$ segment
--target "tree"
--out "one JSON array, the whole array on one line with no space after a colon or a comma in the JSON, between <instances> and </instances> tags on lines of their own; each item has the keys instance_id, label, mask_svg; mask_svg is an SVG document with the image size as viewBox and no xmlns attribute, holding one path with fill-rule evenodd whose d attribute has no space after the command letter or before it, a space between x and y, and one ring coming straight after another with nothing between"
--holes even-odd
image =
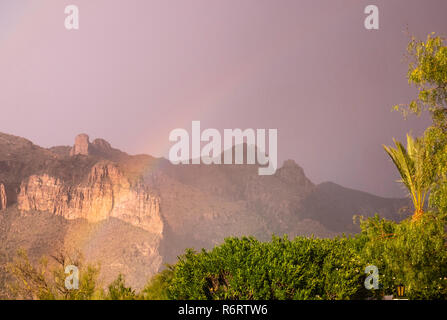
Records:
<instances>
[{"instance_id":1,"label":"tree","mask_svg":"<svg viewBox=\"0 0 447 320\"><path fill-rule=\"evenodd\" d=\"M53 289L53 286L48 279L49 275L47 268L48 263L46 259L42 259L36 267L31 263L25 250L19 249L13 262L7 265L7 271L13 276L15 281L11 282L7 286L10 295L15 298L22 299L42 299L51 300L55 299L55 293Z\"/></svg>"},{"instance_id":2,"label":"tree","mask_svg":"<svg viewBox=\"0 0 447 320\"><path fill-rule=\"evenodd\" d=\"M124 276L120 273L117 278L108 286L108 294L107 299L114 300L134 300L136 297L135 291L130 287L126 287L125 282Z\"/></svg>"},{"instance_id":3,"label":"tree","mask_svg":"<svg viewBox=\"0 0 447 320\"><path fill-rule=\"evenodd\" d=\"M434 171L433 183L430 194L429 201L430 207L439 214L447 214L447 47L445 44L445 38L430 33L424 43L412 36L407 48L409 65L407 78L409 83L415 85L418 90L418 94L416 98L410 102L408 106L396 105L394 109L402 111L405 115L412 113L419 115L423 110L428 110L432 116L433 124L424 132L425 149L429 155L430 163Z\"/></svg>"},{"instance_id":4,"label":"tree","mask_svg":"<svg viewBox=\"0 0 447 320\"><path fill-rule=\"evenodd\" d=\"M359 237L360 243L365 243L359 247L359 252L366 265L375 265L379 271L379 289L375 293L377 298L383 295L397 294L397 286L401 284L405 285L405 296L410 299L447 299L447 253L445 243L446 233L444 229L444 221L438 215L427 211L416 224L406 219L399 223L381 218L377 215L373 217L360 219L362 232Z\"/></svg>"},{"instance_id":5,"label":"tree","mask_svg":"<svg viewBox=\"0 0 447 320\"><path fill-rule=\"evenodd\" d=\"M447 131L447 48L444 44L445 39L439 36L434 37L434 32L427 36L426 42L418 40L413 36L407 48L408 53L407 57L409 61L408 78L409 84L414 84L418 90L418 95L416 99L412 100L406 108L401 105L396 105L394 109L402 111L405 116L409 112L419 115L424 110L428 110L432 116L434 125Z\"/></svg>"},{"instance_id":6,"label":"tree","mask_svg":"<svg viewBox=\"0 0 447 320\"><path fill-rule=\"evenodd\" d=\"M25 250L20 249L17 254L13 262L7 264L7 271L13 278L8 287L11 296L18 299L61 300L86 300L100 298L104 295L102 289L98 280L100 271L99 266L89 264L85 266L82 262L82 257L77 254L70 254L61 251L56 254L51 256L54 260L51 264L45 256L37 263L31 263ZM76 265L80 269L79 289L68 289L65 285L65 279L67 275L64 268L68 265Z\"/></svg>"},{"instance_id":7,"label":"tree","mask_svg":"<svg viewBox=\"0 0 447 320\"><path fill-rule=\"evenodd\" d=\"M406 186L409 191L415 210L412 220L414 221L419 220L423 213L424 205L428 191L433 182L434 178L433 170L428 152L425 147L423 139L414 139L411 135L407 134L407 150L402 144L394 139L393 140L397 148L383 146L398 170L401 177L400 181Z\"/></svg>"}]
</instances>

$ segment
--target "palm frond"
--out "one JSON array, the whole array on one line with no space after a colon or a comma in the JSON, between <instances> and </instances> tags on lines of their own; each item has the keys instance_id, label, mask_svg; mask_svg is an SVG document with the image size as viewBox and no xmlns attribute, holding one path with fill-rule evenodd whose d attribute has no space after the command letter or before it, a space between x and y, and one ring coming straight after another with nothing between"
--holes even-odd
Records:
<instances>
[{"instance_id":1,"label":"palm frond","mask_svg":"<svg viewBox=\"0 0 447 320\"><path fill-rule=\"evenodd\" d=\"M419 217L423 209L426 196L433 181L433 175L428 164L429 156L425 148L423 139L414 139L411 135L407 134L407 149L398 141L394 139L393 140L395 147L383 146L385 150L395 165L401 177L400 181L406 186L411 196L415 209L415 211Z\"/></svg>"}]
</instances>

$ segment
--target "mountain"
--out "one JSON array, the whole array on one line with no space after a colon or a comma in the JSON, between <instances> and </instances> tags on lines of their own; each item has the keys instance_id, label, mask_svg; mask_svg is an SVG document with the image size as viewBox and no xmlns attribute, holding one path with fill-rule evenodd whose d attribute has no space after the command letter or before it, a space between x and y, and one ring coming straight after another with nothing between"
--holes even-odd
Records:
<instances>
[{"instance_id":1,"label":"mountain","mask_svg":"<svg viewBox=\"0 0 447 320\"><path fill-rule=\"evenodd\" d=\"M272 176L259 176L255 165L172 165L168 160L147 155L130 155L114 148L104 139L96 139L92 143L86 134L77 135L74 146L59 146L47 149L35 145L26 139L0 133L0 266L10 261L18 248L26 248L34 261L44 254L52 254L58 250L79 250L89 262L100 261L104 283L108 282L121 272L132 286L139 288L167 262L172 263L187 247L210 248L229 236L253 235L262 240L270 240L272 233L277 235L331 237L343 232L350 233L359 231L352 221L353 214L368 216L378 213L390 219L401 219L400 209L408 205L408 200L383 198L330 183L315 185L305 175L303 169L292 160L287 160Z\"/></svg>"},{"instance_id":2,"label":"mountain","mask_svg":"<svg viewBox=\"0 0 447 320\"><path fill-rule=\"evenodd\" d=\"M371 213L380 213L380 216L388 219L400 221L410 214L410 203L408 199L402 199L384 198L360 191L343 187L331 182L318 184L302 203L302 217L314 219L321 222L324 226L338 233L354 233L360 231L359 226L353 224L353 215L367 216L371 216Z\"/></svg>"}]
</instances>

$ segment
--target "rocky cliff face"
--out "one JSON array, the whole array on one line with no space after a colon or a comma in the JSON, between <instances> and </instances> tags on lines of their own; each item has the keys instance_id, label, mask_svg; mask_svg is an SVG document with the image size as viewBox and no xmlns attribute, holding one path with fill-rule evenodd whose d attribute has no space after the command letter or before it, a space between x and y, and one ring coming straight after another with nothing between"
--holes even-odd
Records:
<instances>
[{"instance_id":1,"label":"rocky cliff face","mask_svg":"<svg viewBox=\"0 0 447 320\"><path fill-rule=\"evenodd\" d=\"M79 134L75 139L75 143L73 147L70 151L70 156L79 155L77 154L85 155L89 155L90 147L89 136L85 134Z\"/></svg>"},{"instance_id":2,"label":"rocky cliff face","mask_svg":"<svg viewBox=\"0 0 447 320\"><path fill-rule=\"evenodd\" d=\"M101 278L105 285L121 274L125 274L127 284L138 289L144 286L148 279L161 268L164 259L159 250L160 244L165 238L165 225L161 217L159 195L154 193L154 188L142 183L139 157L130 156L114 148L105 140L97 139L90 143L88 135L82 134L76 137L74 146L60 146L48 149L42 148L25 139L0 133L0 211L0 269L5 262L1 257L13 257L19 248L25 248L32 260L37 260L44 256L55 255L59 250L82 253L86 263L101 263ZM2 277L0 271L0 287Z\"/></svg>"},{"instance_id":3,"label":"rocky cliff face","mask_svg":"<svg viewBox=\"0 0 447 320\"><path fill-rule=\"evenodd\" d=\"M7 206L7 199L6 192L4 184L0 184L0 210L5 210Z\"/></svg>"},{"instance_id":4,"label":"rocky cliff face","mask_svg":"<svg viewBox=\"0 0 447 320\"><path fill-rule=\"evenodd\" d=\"M112 148L112 146L105 140L100 138L96 139L91 143L88 134L80 134L75 137L75 144L69 150L68 154L72 157L78 155L88 156L92 156L103 159L107 159L115 161L123 160L123 158L128 158L127 154L117 149ZM56 153L65 153L65 147L57 147L52 149L52 151L56 151Z\"/></svg>"},{"instance_id":5,"label":"rocky cliff face","mask_svg":"<svg viewBox=\"0 0 447 320\"><path fill-rule=\"evenodd\" d=\"M59 179L46 174L40 175L33 175L22 182L17 200L19 209L23 211L35 210L40 211L46 211L70 219L83 218L90 222L98 222L112 217L117 218L155 234L162 235L163 225L160 214L160 202L158 197L149 193L147 187L139 183L132 185L115 164L107 161L101 161L93 166L86 181L77 185L71 185Z\"/></svg>"}]
</instances>

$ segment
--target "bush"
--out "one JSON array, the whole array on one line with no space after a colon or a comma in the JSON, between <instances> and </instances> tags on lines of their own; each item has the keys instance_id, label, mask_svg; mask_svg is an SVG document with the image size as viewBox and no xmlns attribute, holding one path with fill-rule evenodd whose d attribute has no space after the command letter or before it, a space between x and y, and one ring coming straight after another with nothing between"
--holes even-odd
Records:
<instances>
[{"instance_id":1,"label":"bush","mask_svg":"<svg viewBox=\"0 0 447 320\"><path fill-rule=\"evenodd\" d=\"M445 220L439 215L428 212L418 222L412 222L408 219L398 223L377 217L360 220L362 232L354 237L343 237L332 239L321 239L298 237L294 239L273 237L272 242L261 242L251 237L229 238L221 245L209 251L203 250L199 252L189 249L181 256L176 264L153 278L144 291L146 299L252 299L256 300L271 299L358 299L375 298L380 299L385 295L397 295L397 286L403 284L406 288L406 297L413 299L445 299L447 295L447 253L445 241ZM364 286L366 276L365 267L369 265L376 265L379 271L379 290L366 290Z\"/></svg>"},{"instance_id":2,"label":"bush","mask_svg":"<svg viewBox=\"0 0 447 320\"><path fill-rule=\"evenodd\" d=\"M173 299L333 299L347 299L364 295L363 283L365 276L363 272L363 264L359 255L354 249L356 240L348 238L330 239L319 239L298 237L291 241L286 238L273 237L271 242L262 243L253 238L229 238L221 245L210 251L203 251L199 253L189 250L181 257L173 269L173 276L168 287L168 296Z\"/></svg>"},{"instance_id":3,"label":"bush","mask_svg":"<svg viewBox=\"0 0 447 320\"><path fill-rule=\"evenodd\" d=\"M81 257L73 257L62 252L52 257L56 262L50 265L48 260L45 256L36 264L31 263L25 250L21 249L18 252L13 262L7 265L7 270L13 279L8 285L9 295L17 299L61 300L80 300L101 299L103 296L103 291L98 281L100 266L91 264L84 265ZM75 290L67 289L65 285L65 279L67 275L64 268L68 265L76 265L79 269L79 288Z\"/></svg>"},{"instance_id":4,"label":"bush","mask_svg":"<svg viewBox=\"0 0 447 320\"><path fill-rule=\"evenodd\" d=\"M173 275L172 267L168 266L168 268L157 274L150 280L141 293L141 298L145 300L168 300L169 298L168 288L171 282Z\"/></svg>"},{"instance_id":5,"label":"bush","mask_svg":"<svg viewBox=\"0 0 447 320\"><path fill-rule=\"evenodd\" d=\"M402 283L406 288L406 296L411 299L445 299L447 295L447 254L445 240L445 224L444 219L431 213L426 213L419 222L404 220L400 224L376 217L362 221L362 236L367 238L362 254L364 262L377 266L379 270L381 290L380 294L397 294L396 287Z\"/></svg>"},{"instance_id":6,"label":"bush","mask_svg":"<svg viewBox=\"0 0 447 320\"><path fill-rule=\"evenodd\" d=\"M111 300L134 300L136 297L135 291L131 288L125 286L125 282L123 274L119 274L117 278L108 286L108 294L106 298L106 299Z\"/></svg>"}]
</instances>

